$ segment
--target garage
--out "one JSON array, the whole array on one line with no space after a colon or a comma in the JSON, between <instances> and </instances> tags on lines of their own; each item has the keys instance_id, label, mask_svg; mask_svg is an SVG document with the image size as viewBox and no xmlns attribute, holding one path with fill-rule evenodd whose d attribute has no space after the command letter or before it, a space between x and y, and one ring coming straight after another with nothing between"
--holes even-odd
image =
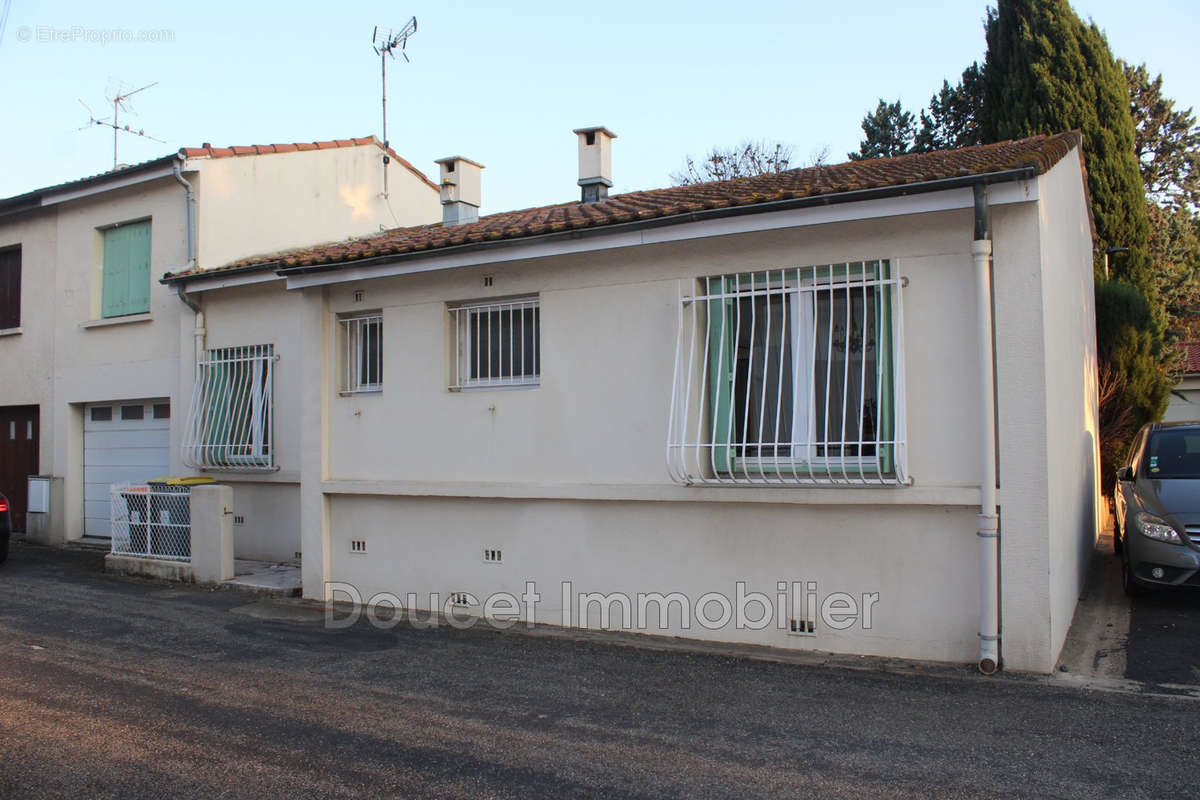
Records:
<instances>
[{"instance_id":1,"label":"garage","mask_svg":"<svg viewBox=\"0 0 1200 800\"><path fill-rule=\"evenodd\" d=\"M85 406L84 419L83 472L84 482L84 535L110 538L110 486L115 483L141 482L168 474L170 447L170 404L168 399L150 399L91 404Z\"/></svg>"}]
</instances>

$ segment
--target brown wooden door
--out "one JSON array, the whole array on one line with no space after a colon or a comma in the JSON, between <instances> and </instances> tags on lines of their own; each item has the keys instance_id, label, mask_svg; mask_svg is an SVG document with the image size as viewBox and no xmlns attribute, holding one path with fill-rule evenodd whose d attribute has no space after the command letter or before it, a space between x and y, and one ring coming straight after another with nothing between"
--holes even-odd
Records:
<instances>
[{"instance_id":1,"label":"brown wooden door","mask_svg":"<svg viewBox=\"0 0 1200 800\"><path fill-rule=\"evenodd\" d=\"M0 408L0 492L7 496L10 506L13 531L25 532L25 514L27 506L27 477L39 473L39 415L37 406L10 406Z\"/></svg>"}]
</instances>

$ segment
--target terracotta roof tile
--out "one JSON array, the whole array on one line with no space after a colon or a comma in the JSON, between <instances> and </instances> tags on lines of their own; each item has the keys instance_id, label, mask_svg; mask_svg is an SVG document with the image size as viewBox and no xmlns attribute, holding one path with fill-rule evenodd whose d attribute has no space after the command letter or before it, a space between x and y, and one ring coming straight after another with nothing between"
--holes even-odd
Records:
<instances>
[{"instance_id":1,"label":"terracotta roof tile","mask_svg":"<svg viewBox=\"0 0 1200 800\"><path fill-rule=\"evenodd\" d=\"M1082 142L1078 131L965 148L791 170L757 177L620 194L592 204L574 202L488 215L473 223L450 227L437 224L388 230L375 235L238 260L219 269L287 268L352 262L359 259L427 251L470 243L522 238L564 231L592 228L704 211L887 187L1028 168L1042 174ZM166 275L169 280L201 272Z\"/></svg>"},{"instance_id":2,"label":"terracotta roof tile","mask_svg":"<svg viewBox=\"0 0 1200 800\"><path fill-rule=\"evenodd\" d=\"M1176 343L1184 355L1184 374L1191 375L1200 373L1200 341L1185 341Z\"/></svg>"}]
</instances>

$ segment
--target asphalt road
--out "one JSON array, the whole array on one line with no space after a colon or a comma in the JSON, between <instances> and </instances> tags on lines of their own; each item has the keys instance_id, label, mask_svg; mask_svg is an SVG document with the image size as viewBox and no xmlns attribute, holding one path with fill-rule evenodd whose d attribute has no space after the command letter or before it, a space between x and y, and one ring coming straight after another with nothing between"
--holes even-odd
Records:
<instances>
[{"instance_id":1,"label":"asphalt road","mask_svg":"<svg viewBox=\"0 0 1200 800\"><path fill-rule=\"evenodd\" d=\"M1063 688L1020 677L984 678L967 670L894 673L798 666L701 653L665 652L482 630L327 629L318 622L267 620L278 607L236 594L122 579L99 574L100 555L17 546L0 572L0 797L178 798L291 797L537 798L600 797L1197 797L1196 721L1200 707L1194 699Z\"/></svg>"},{"instance_id":2,"label":"asphalt road","mask_svg":"<svg viewBox=\"0 0 1200 800\"><path fill-rule=\"evenodd\" d=\"M1133 680L1163 684L1200 685L1200 591L1190 588L1160 590L1132 599L1126 656L1127 660L1126 677Z\"/></svg>"}]
</instances>

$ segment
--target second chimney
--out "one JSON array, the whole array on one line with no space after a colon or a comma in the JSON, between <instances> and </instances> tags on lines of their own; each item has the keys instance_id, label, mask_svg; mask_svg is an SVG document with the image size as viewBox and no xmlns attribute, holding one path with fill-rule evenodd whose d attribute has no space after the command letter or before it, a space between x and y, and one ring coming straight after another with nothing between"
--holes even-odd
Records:
<instances>
[{"instance_id":1,"label":"second chimney","mask_svg":"<svg viewBox=\"0 0 1200 800\"><path fill-rule=\"evenodd\" d=\"M485 166L460 156L441 158L434 162L440 165L440 193L443 210L443 225L450 226L471 223L478 220L481 201L481 171Z\"/></svg>"},{"instance_id":2,"label":"second chimney","mask_svg":"<svg viewBox=\"0 0 1200 800\"><path fill-rule=\"evenodd\" d=\"M579 185L581 189L581 202L586 203L596 202L608 198L608 189L612 187L611 142L617 136L603 126L577 129L573 131L578 137Z\"/></svg>"}]
</instances>

